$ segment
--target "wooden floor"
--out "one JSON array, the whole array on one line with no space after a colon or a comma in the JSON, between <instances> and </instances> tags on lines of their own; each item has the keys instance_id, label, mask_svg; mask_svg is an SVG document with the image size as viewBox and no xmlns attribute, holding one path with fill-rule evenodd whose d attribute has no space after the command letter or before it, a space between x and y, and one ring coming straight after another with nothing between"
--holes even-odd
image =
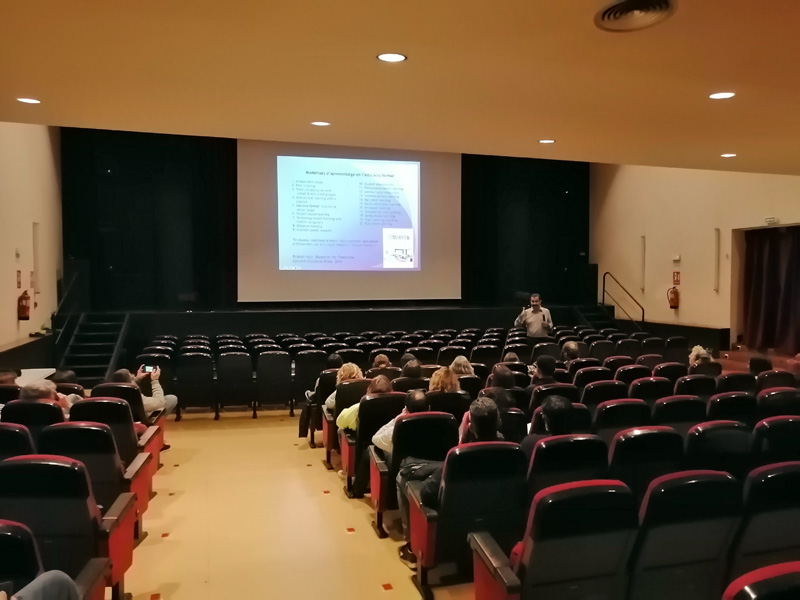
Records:
<instances>
[{"instance_id":1,"label":"wooden floor","mask_svg":"<svg viewBox=\"0 0 800 600\"><path fill-rule=\"evenodd\" d=\"M297 420L284 411L260 413L256 421L244 413L227 413L216 423L209 414L189 414L180 423L169 422L166 438L173 448L162 455L163 466L155 478L156 495L145 517L145 528L149 535L135 551L133 565L126 578L126 590L137 600L195 600L219 598L252 599L381 599L414 600L421 598L410 580L412 572L397 559L398 541L378 539L370 525L372 514L369 500L350 500L342 493L343 482L335 471L327 471L322 464L324 449L310 449L305 440L297 438ZM464 600L473 598L471 584L437 590L436 599Z\"/></svg>"}]
</instances>

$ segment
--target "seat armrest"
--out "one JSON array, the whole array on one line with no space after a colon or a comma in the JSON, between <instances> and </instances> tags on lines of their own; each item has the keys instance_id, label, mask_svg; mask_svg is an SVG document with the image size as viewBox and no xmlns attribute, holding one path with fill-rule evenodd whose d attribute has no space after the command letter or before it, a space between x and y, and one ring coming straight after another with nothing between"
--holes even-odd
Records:
<instances>
[{"instance_id":1,"label":"seat armrest","mask_svg":"<svg viewBox=\"0 0 800 600\"><path fill-rule=\"evenodd\" d=\"M146 447L158 434L159 428L155 426L149 426L145 432L139 437L138 442L138 447L140 451Z\"/></svg>"},{"instance_id":2,"label":"seat armrest","mask_svg":"<svg viewBox=\"0 0 800 600\"><path fill-rule=\"evenodd\" d=\"M150 424L159 424L158 422L165 417L165 409L158 409L149 413L148 418Z\"/></svg>"},{"instance_id":3,"label":"seat armrest","mask_svg":"<svg viewBox=\"0 0 800 600\"><path fill-rule=\"evenodd\" d=\"M420 481L411 481L406 484L405 492L409 501L409 541L411 548L418 560L418 567L429 568L435 566L435 553L436 545L438 512L423 505L420 496L420 492L424 482Z\"/></svg>"},{"instance_id":4,"label":"seat armrest","mask_svg":"<svg viewBox=\"0 0 800 600\"><path fill-rule=\"evenodd\" d=\"M95 600L104 599L105 595L105 582L110 572L111 563L109 558L98 558L94 559L90 559L78 575L74 580L81 600Z\"/></svg>"},{"instance_id":5,"label":"seat armrest","mask_svg":"<svg viewBox=\"0 0 800 600\"><path fill-rule=\"evenodd\" d=\"M329 423L333 423L335 422L333 413L331 411L328 407L323 405L322 410L324 419Z\"/></svg>"},{"instance_id":6,"label":"seat armrest","mask_svg":"<svg viewBox=\"0 0 800 600\"><path fill-rule=\"evenodd\" d=\"M110 534L122 523L131 509L135 504L135 493L121 493L113 504L103 516L102 523L102 529L106 532Z\"/></svg>"},{"instance_id":7,"label":"seat armrest","mask_svg":"<svg viewBox=\"0 0 800 600\"><path fill-rule=\"evenodd\" d=\"M476 567L480 562L494 581L501 586L505 595L518 594L521 590L521 582L513 570L510 561L489 532L468 533L467 539L473 551Z\"/></svg>"},{"instance_id":8,"label":"seat armrest","mask_svg":"<svg viewBox=\"0 0 800 600\"><path fill-rule=\"evenodd\" d=\"M375 465L379 473L388 475L389 467L385 460L383 451L375 446L371 444L368 448L370 462Z\"/></svg>"},{"instance_id":9,"label":"seat armrest","mask_svg":"<svg viewBox=\"0 0 800 600\"><path fill-rule=\"evenodd\" d=\"M130 482L134 480L138 475L144 471L152 459L152 454L145 452L140 452L127 468L124 474L124 479Z\"/></svg>"},{"instance_id":10,"label":"seat armrest","mask_svg":"<svg viewBox=\"0 0 800 600\"><path fill-rule=\"evenodd\" d=\"M119 495L117 499L103 517L100 531L105 534L103 555L111 560L111 569L109 584L113 586L123 581L126 572L132 564L137 513L135 509L136 501L136 495L132 493L124 493Z\"/></svg>"},{"instance_id":11,"label":"seat armrest","mask_svg":"<svg viewBox=\"0 0 800 600\"><path fill-rule=\"evenodd\" d=\"M410 502L410 504L420 512L428 523L435 523L438 518L438 512L435 510L425 506L422 502L421 497L421 490L424 484L424 481L416 481L411 481L406 484L406 494Z\"/></svg>"}]
</instances>

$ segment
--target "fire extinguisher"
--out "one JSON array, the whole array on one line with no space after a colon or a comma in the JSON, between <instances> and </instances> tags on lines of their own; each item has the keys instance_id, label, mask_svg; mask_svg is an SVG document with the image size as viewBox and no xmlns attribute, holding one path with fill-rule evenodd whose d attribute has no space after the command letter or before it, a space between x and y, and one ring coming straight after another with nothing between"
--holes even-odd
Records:
<instances>
[{"instance_id":1,"label":"fire extinguisher","mask_svg":"<svg viewBox=\"0 0 800 600\"><path fill-rule=\"evenodd\" d=\"M26 321L30 319L30 297L26 289L19 297L18 300L18 320L22 321Z\"/></svg>"},{"instance_id":2,"label":"fire extinguisher","mask_svg":"<svg viewBox=\"0 0 800 600\"><path fill-rule=\"evenodd\" d=\"M677 287L673 286L667 290L667 296L669 304L670 309L678 309L680 301L680 293Z\"/></svg>"}]
</instances>

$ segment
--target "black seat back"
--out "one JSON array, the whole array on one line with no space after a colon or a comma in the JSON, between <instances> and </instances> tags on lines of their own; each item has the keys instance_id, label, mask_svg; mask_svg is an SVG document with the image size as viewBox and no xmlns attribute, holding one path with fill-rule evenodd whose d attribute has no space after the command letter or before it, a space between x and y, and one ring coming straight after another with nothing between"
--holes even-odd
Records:
<instances>
[{"instance_id":1,"label":"black seat back","mask_svg":"<svg viewBox=\"0 0 800 600\"><path fill-rule=\"evenodd\" d=\"M129 405L125 401L115 398L93 398L76 402L70 410L70 422L93 422L106 424L111 429L119 455L125 465L130 465L138 453L138 446L137 437L134 429L133 420Z\"/></svg>"},{"instance_id":2,"label":"black seat back","mask_svg":"<svg viewBox=\"0 0 800 600\"><path fill-rule=\"evenodd\" d=\"M338 418L342 411L358 403L365 394L372 380L368 379L360 379L341 382L336 385L336 394L335 401L334 418Z\"/></svg>"},{"instance_id":3,"label":"black seat back","mask_svg":"<svg viewBox=\"0 0 800 600\"><path fill-rule=\"evenodd\" d=\"M103 383L92 388L91 398L118 398L127 402L130 406L134 421L149 425L150 421L145 412L141 391L135 384L129 383Z\"/></svg>"},{"instance_id":4,"label":"black seat back","mask_svg":"<svg viewBox=\"0 0 800 600\"><path fill-rule=\"evenodd\" d=\"M24 425L28 430L33 440L34 447L37 446L39 436L42 430L49 425L64 422L64 415L62 409L53 401L43 400L31 401L14 400L5 405L0 414L0 422Z\"/></svg>"},{"instance_id":5,"label":"black seat back","mask_svg":"<svg viewBox=\"0 0 800 600\"><path fill-rule=\"evenodd\" d=\"M527 476L529 502L540 491L548 487L575 481L606 478L608 474L608 447L598 436L587 434L571 434L565 435L550 436L539 440L535 445Z\"/></svg>"},{"instance_id":6,"label":"black seat back","mask_svg":"<svg viewBox=\"0 0 800 600\"><path fill-rule=\"evenodd\" d=\"M256 377L259 401L266 404L274 404L285 405L291 401L292 393L291 357L288 352L280 351L268 351L259 353L257 364L257 372Z\"/></svg>"},{"instance_id":7,"label":"black seat back","mask_svg":"<svg viewBox=\"0 0 800 600\"><path fill-rule=\"evenodd\" d=\"M178 356L175 368L176 385L180 406L207 407L214 408L216 401L216 397L214 381L214 363L210 352L192 352Z\"/></svg>"},{"instance_id":8,"label":"black seat back","mask_svg":"<svg viewBox=\"0 0 800 600\"><path fill-rule=\"evenodd\" d=\"M452 414L460 424L464 414L469 410L472 399L468 392L462 390L455 392L427 392L427 397L431 411L440 412L444 412Z\"/></svg>"},{"instance_id":9,"label":"black seat back","mask_svg":"<svg viewBox=\"0 0 800 600\"><path fill-rule=\"evenodd\" d=\"M34 448L33 439L27 427L21 424L9 423L0 423L0 461L5 460L7 458L34 453Z\"/></svg>"},{"instance_id":10,"label":"black seat back","mask_svg":"<svg viewBox=\"0 0 800 600\"><path fill-rule=\"evenodd\" d=\"M0 571L0 583L10 583L11 589L3 589L10 594L14 594L27 585L43 572L43 568L34 536L30 529L21 523L5 520L0 520Z\"/></svg>"}]
</instances>

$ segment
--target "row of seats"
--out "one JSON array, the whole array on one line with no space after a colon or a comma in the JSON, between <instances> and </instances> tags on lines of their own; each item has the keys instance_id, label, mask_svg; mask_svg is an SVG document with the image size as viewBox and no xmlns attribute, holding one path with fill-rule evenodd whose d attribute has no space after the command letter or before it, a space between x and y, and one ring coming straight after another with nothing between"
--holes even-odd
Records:
<instances>
[{"instance_id":1,"label":"row of seats","mask_svg":"<svg viewBox=\"0 0 800 600\"><path fill-rule=\"evenodd\" d=\"M134 544L144 538L143 519L153 493L153 478L159 465L160 450L163 445L163 430L160 425L141 426L139 435L130 404L121 398L94 398L76 401L70 409L70 421L65 423L62 410L55 402L43 401L32 402L12 400L0 412L0 523L0 580L12 581L12 593L23 587L43 571L57 569L63 571L75 580L83 598L99 600L105 597L105 587L111 587L113 600L124 599L124 575L132 564Z\"/></svg>"},{"instance_id":2,"label":"row of seats","mask_svg":"<svg viewBox=\"0 0 800 600\"><path fill-rule=\"evenodd\" d=\"M412 548L419 553L418 579L425 584L426 570L448 560L467 563L465 545L472 551L476 600L582 598L670 600L705 600L721 597L726 583L751 570L800 557L800 462L791 462L765 466L748 474L744 486L727 472L703 470L682 471L658 477L650 483L641 505L624 481L609 479L578 481L544 488L536 496L527 515L527 525L514 553L510 555L520 527L520 509L523 505L518 458L513 449L494 444L489 448L458 448L447 456L438 511L423 508L411 485ZM487 469L484 455L491 451L506 464L504 469ZM492 492L498 488L505 492L502 497ZM447 532L446 540L439 540L442 530Z\"/></svg>"}]
</instances>

